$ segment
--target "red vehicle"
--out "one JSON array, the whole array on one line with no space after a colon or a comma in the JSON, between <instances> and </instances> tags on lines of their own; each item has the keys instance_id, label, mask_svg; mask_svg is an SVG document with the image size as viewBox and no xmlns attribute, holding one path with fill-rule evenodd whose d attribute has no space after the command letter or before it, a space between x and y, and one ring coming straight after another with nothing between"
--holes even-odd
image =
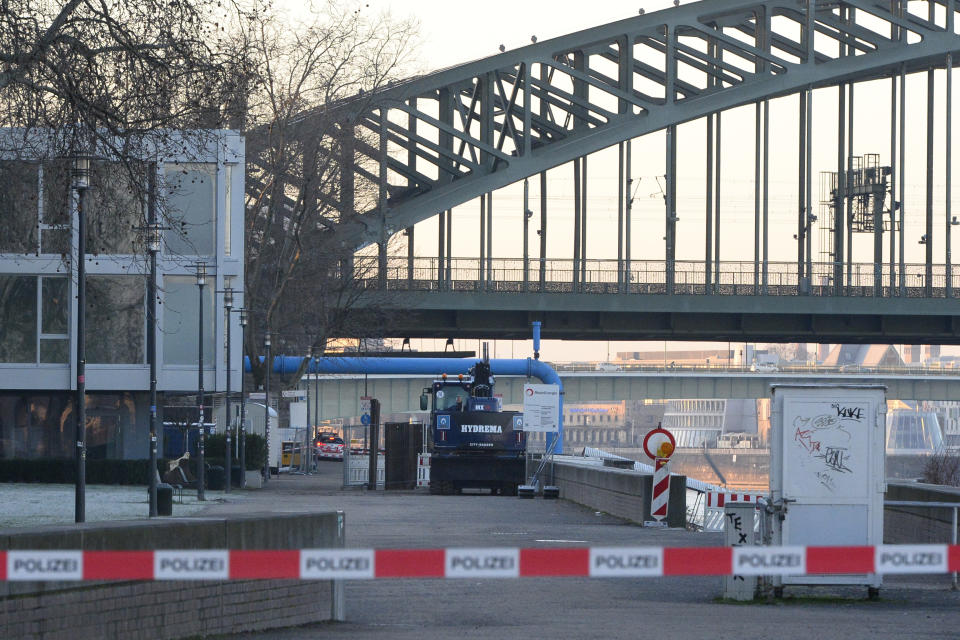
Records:
<instances>
[{"instance_id":1,"label":"red vehicle","mask_svg":"<svg viewBox=\"0 0 960 640\"><path fill-rule=\"evenodd\" d=\"M323 433L318 435L315 441L316 447L316 456L318 460L324 459L329 460L343 460L344 444L343 439L336 434L332 433Z\"/></svg>"}]
</instances>

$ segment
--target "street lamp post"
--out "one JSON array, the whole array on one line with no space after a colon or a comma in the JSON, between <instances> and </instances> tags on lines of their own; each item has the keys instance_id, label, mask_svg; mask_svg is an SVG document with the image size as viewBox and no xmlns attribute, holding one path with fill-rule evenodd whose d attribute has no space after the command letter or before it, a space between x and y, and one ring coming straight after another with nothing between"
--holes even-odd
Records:
<instances>
[{"instance_id":1,"label":"street lamp post","mask_svg":"<svg viewBox=\"0 0 960 640\"><path fill-rule=\"evenodd\" d=\"M225 461L226 473L225 492L229 493L231 489L232 479L231 417L231 407L231 312L233 305L233 289L227 286L224 290L224 307L226 311L226 386L225 405L226 417L225 440Z\"/></svg>"},{"instance_id":2,"label":"street lamp post","mask_svg":"<svg viewBox=\"0 0 960 640\"><path fill-rule=\"evenodd\" d=\"M205 501L205 445L204 412L203 407L204 397L203 370L204 366L203 349L203 331L204 327L203 314L203 288L206 283L206 263L199 260L196 264L196 280L199 292L198 326L198 425L200 430L198 445L198 470L197 474L198 490L197 496L199 501Z\"/></svg>"},{"instance_id":3,"label":"street lamp post","mask_svg":"<svg viewBox=\"0 0 960 640\"><path fill-rule=\"evenodd\" d=\"M149 517L158 517L157 488L158 473L157 464L157 373L156 328L157 297L156 292L157 256L161 247L161 234L163 229L156 220L156 166L151 164L148 179L148 221L144 230L147 235L147 248L150 254L150 272L147 285L148 313L147 352L150 370L149 461Z\"/></svg>"},{"instance_id":4,"label":"street lamp post","mask_svg":"<svg viewBox=\"0 0 960 640\"><path fill-rule=\"evenodd\" d=\"M76 422L75 435L76 443L75 458L76 464L75 487L75 523L85 522L85 475L86 447L85 426L86 418L85 395L85 273L86 231L85 208L86 193L89 187L90 158L84 154L74 159L73 176L73 186L78 195L77 209L78 231L77 258L77 297L76 384Z\"/></svg>"},{"instance_id":5,"label":"street lamp post","mask_svg":"<svg viewBox=\"0 0 960 640\"><path fill-rule=\"evenodd\" d=\"M312 445L315 435L312 420L310 394L310 382L309 377L310 367L313 361L314 346L310 345L308 352L307 366L305 374L307 377L305 385L306 393L306 419L305 446L301 456L301 467L308 472L312 469Z\"/></svg>"},{"instance_id":6,"label":"street lamp post","mask_svg":"<svg viewBox=\"0 0 960 640\"><path fill-rule=\"evenodd\" d=\"M246 476L245 435L245 391L244 378L242 373L243 367L241 370L241 398L240 421L238 428L238 434L239 446L238 455L241 472L240 484L241 488L246 488ZM248 323L248 310L244 308L239 309L240 316L241 338L241 343L245 345L245 328Z\"/></svg>"},{"instance_id":7,"label":"street lamp post","mask_svg":"<svg viewBox=\"0 0 960 640\"><path fill-rule=\"evenodd\" d=\"M269 410L270 376L272 367L271 350L271 335L269 330L267 330L264 337L265 351L265 356L264 365L266 370L264 392L264 432L266 454L263 472L264 483L269 482L270 470L269 425L270 421Z\"/></svg>"}]
</instances>

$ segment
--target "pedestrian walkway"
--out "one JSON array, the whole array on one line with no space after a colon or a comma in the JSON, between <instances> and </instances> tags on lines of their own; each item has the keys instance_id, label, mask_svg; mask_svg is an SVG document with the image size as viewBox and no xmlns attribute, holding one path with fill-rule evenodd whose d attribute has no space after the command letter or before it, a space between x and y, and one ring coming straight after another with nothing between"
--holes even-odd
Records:
<instances>
[{"instance_id":1,"label":"pedestrian walkway","mask_svg":"<svg viewBox=\"0 0 960 640\"><path fill-rule=\"evenodd\" d=\"M885 638L951 638L960 626L960 594L950 591L948 576L909 576L886 580L878 602L867 601L865 587L787 588L787 597L773 604L733 605L719 602L719 577L614 579L562 578L347 581L347 623L317 625L248 636L280 640L337 636L405 640L491 638L632 638L650 635L659 639L702 638L834 638L874 640ZM212 503L199 514L206 517L258 512L269 513L341 510L345 513L347 546L358 548L533 547L562 548L592 546L710 546L722 544L721 534L664 529L645 529L566 501L525 500L487 495L433 496L424 491L374 492L361 489L341 490L341 464L327 463L313 476L284 475L241 499Z\"/></svg>"}]
</instances>

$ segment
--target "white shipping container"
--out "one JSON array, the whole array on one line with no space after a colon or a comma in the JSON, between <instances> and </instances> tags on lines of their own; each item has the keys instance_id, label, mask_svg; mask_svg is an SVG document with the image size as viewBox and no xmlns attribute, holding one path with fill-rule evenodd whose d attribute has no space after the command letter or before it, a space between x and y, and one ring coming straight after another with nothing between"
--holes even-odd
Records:
<instances>
[{"instance_id":1,"label":"white shipping container","mask_svg":"<svg viewBox=\"0 0 960 640\"><path fill-rule=\"evenodd\" d=\"M772 503L786 508L783 520L773 517L773 542L778 545L831 546L880 545L883 541L883 505L885 490L885 447L886 387L881 385L772 384L770 486ZM775 586L786 584L852 584L878 588L881 583L880 575L785 576L775 579Z\"/></svg>"}]
</instances>

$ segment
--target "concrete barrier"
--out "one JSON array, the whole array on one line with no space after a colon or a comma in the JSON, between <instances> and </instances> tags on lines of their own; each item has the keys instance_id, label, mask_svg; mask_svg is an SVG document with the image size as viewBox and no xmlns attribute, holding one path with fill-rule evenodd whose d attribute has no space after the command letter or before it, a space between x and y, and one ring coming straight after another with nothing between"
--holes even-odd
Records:
<instances>
[{"instance_id":1,"label":"concrete barrier","mask_svg":"<svg viewBox=\"0 0 960 640\"><path fill-rule=\"evenodd\" d=\"M151 582L0 582L0 638L30 638L83 640L89 638L169 639L260 630L343 618L343 603L334 601L335 586L330 581L256 580L234 582L157 581ZM0 550L34 549L119 550L190 549L279 549L334 548L344 546L344 516L342 512L314 514L249 515L232 518L176 519L88 524L0 531Z\"/></svg>"},{"instance_id":2,"label":"concrete barrier","mask_svg":"<svg viewBox=\"0 0 960 640\"><path fill-rule=\"evenodd\" d=\"M598 466L584 466L562 462L553 464L554 474L552 483L560 487L560 497L633 522L640 523L651 520L651 501L653 482L653 475L649 473ZM671 476L669 505L667 521L668 526L682 528L686 526L686 476Z\"/></svg>"}]
</instances>

